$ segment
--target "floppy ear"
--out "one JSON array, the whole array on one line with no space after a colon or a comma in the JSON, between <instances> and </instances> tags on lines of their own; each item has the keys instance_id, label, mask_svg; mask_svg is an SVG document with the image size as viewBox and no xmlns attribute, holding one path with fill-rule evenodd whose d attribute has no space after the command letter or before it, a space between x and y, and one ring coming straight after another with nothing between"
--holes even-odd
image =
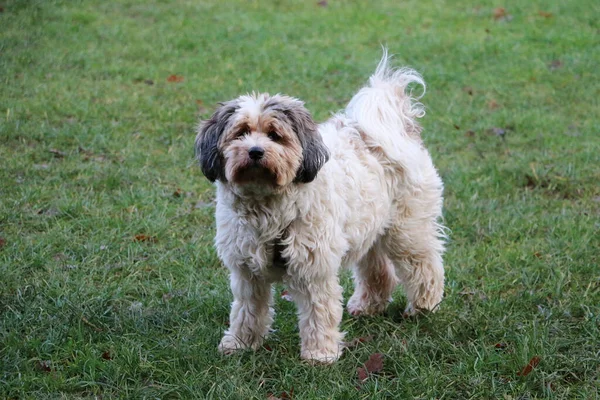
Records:
<instances>
[{"instance_id":1,"label":"floppy ear","mask_svg":"<svg viewBox=\"0 0 600 400\"><path fill-rule=\"evenodd\" d=\"M329 152L323 141L318 129L309 112L304 107L301 102L297 101L289 108L284 111L285 115L289 118L293 129L297 135L303 150L303 159L301 165L296 174L295 182L307 183L313 181L316 177L319 170L329 159Z\"/></svg>"},{"instance_id":2,"label":"floppy ear","mask_svg":"<svg viewBox=\"0 0 600 400\"><path fill-rule=\"evenodd\" d=\"M225 182L226 180L225 176L223 155L218 147L219 140L230 121L230 117L237 111L237 102L232 101L225 103L221 103L221 107L215 111L211 118L201 124L195 143L196 157L201 167L203 174L212 182L219 180Z\"/></svg>"}]
</instances>

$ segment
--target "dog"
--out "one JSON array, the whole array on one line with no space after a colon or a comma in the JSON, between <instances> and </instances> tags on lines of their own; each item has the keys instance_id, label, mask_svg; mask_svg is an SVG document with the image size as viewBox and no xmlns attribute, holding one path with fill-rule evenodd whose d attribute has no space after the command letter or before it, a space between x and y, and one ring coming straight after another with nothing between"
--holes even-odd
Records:
<instances>
[{"instance_id":1,"label":"dog","mask_svg":"<svg viewBox=\"0 0 600 400\"><path fill-rule=\"evenodd\" d=\"M343 335L339 328L343 313L343 297L338 275L342 266L352 267L356 289L346 305L351 315L373 315L384 311L398 283L402 284L408 300L406 315L435 310L443 297L444 279L443 256L445 239L442 223L443 183L421 138L421 127L416 120L425 114L423 106L408 87L411 83L426 87L421 75L409 68L393 69L385 48L384 54L368 84L356 93L344 110L335 114L326 122L317 125L302 101L285 95L249 94L223 103L208 120L200 123L195 143L197 158L204 176L216 184L216 250L220 259L230 272L230 284L233 295L229 325L218 347L220 353L229 354L241 349L258 349L274 321L272 283L284 282L297 308L302 359L317 363L332 363L340 357L344 348Z\"/></svg>"}]
</instances>

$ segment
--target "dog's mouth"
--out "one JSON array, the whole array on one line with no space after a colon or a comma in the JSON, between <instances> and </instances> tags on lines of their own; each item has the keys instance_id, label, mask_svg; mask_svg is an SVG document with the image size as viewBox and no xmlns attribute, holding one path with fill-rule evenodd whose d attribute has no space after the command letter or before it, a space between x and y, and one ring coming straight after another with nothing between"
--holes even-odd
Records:
<instances>
[{"instance_id":1,"label":"dog's mouth","mask_svg":"<svg viewBox=\"0 0 600 400\"><path fill-rule=\"evenodd\" d=\"M237 184L245 184L254 183L263 184L276 185L277 180L277 176L269 169L263 165L259 162L250 162L245 167L240 168L236 171L232 180Z\"/></svg>"}]
</instances>

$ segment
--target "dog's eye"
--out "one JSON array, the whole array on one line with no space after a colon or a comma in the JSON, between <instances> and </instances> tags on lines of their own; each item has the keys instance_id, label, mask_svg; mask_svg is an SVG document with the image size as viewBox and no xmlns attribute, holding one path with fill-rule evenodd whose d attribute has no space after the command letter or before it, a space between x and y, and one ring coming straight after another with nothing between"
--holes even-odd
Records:
<instances>
[{"instance_id":1,"label":"dog's eye","mask_svg":"<svg viewBox=\"0 0 600 400\"><path fill-rule=\"evenodd\" d=\"M268 134L268 136L271 140L276 142L280 140L281 138L276 132L272 131L271 130Z\"/></svg>"},{"instance_id":2,"label":"dog's eye","mask_svg":"<svg viewBox=\"0 0 600 400\"><path fill-rule=\"evenodd\" d=\"M241 138L249 134L250 133L249 130L245 129L241 129L243 130L238 131L236 135L237 138Z\"/></svg>"}]
</instances>

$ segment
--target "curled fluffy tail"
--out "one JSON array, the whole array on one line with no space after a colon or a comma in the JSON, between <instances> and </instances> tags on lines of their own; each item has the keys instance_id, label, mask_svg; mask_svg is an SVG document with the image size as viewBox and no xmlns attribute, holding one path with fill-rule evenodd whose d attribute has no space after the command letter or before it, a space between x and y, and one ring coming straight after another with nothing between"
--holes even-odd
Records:
<instances>
[{"instance_id":1,"label":"curled fluffy tail","mask_svg":"<svg viewBox=\"0 0 600 400\"><path fill-rule=\"evenodd\" d=\"M367 145L378 148L385 156L391 164L395 164L406 171L415 170L409 164L417 161L421 151L420 126L417 120L425 115L424 106L418 101L425 92L425 83L420 74L410 68L401 68L395 69L389 66L390 59L386 48L375 72L369 79L369 84L361 89L351 100L345 110L346 116L355 122L364 134ZM407 87L411 84L416 84L423 87L423 92L419 97L414 97L412 91ZM418 179L418 176L406 176L410 179Z\"/></svg>"}]
</instances>

